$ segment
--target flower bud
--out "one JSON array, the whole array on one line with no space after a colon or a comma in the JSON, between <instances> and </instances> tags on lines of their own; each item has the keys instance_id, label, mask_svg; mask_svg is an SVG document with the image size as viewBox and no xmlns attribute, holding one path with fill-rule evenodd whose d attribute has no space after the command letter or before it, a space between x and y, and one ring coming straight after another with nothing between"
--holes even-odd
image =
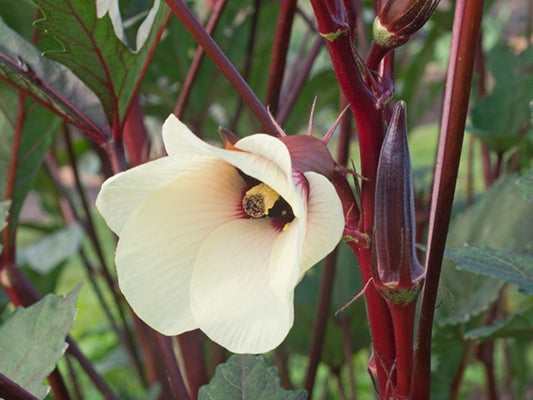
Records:
<instances>
[{"instance_id":1,"label":"flower bud","mask_svg":"<svg viewBox=\"0 0 533 400\"><path fill-rule=\"evenodd\" d=\"M414 244L415 225L414 220L414 196L410 158L407 142L406 111L404 102L399 102L396 106L387 131L381 151L377 173L375 200L374 261L374 280L385 296L397 304L407 304L416 298L420 284L424 276L424 270L417 259Z\"/></svg>"},{"instance_id":2,"label":"flower bud","mask_svg":"<svg viewBox=\"0 0 533 400\"><path fill-rule=\"evenodd\" d=\"M378 0L377 7L377 16L374 22L373 29L374 41L383 48L394 48L406 42L412 34L416 32L425 24L432 14L438 4L439 0Z\"/></svg>"}]
</instances>

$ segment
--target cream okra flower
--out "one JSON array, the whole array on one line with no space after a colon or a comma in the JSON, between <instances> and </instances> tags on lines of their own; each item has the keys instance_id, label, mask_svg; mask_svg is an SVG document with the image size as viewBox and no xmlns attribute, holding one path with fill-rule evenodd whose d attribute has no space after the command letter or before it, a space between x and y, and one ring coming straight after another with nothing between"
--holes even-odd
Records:
<instances>
[{"instance_id":1,"label":"cream okra flower","mask_svg":"<svg viewBox=\"0 0 533 400\"><path fill-rule=\"evenodd\" d=\"M286 336L293 323L293 290L306 271L331 251L340 240L344 227L344 218L340 200L332 183L323 175L315 172L298 170L293 164L289 150L282 140L263 134L253 134L221 149L200 140L172 114L163 125L163 137L168 156L115 175L104 183L95 204L110 227L119 237L116 253L116 265L120 289L137 315L155 330L167 335L174 335L198 328L214 341L235 353L262 353L275 348Z\"/></svg>"}]
</instances>

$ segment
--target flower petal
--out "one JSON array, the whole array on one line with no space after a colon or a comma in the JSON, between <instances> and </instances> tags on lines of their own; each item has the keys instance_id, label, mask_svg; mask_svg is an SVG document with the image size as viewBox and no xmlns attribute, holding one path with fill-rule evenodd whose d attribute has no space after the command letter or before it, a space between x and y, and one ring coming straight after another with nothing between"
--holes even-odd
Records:
<instances>
[{"instance_id":1,"label":"flower petal","mask_svg":"<svg viewBox=\"0 0 533 400\"><path fill-rule=\"evenodd\" d=\"M199 138L182 122L173 114L170 114L168 118L165 121L162 128L163 139L167 153L179 158L188 157L192 155L207 154L215 147L210 145Z\"/></svg>"},{"instance_id":2,"label":"flower petal","mask_svg":"<svg viewBox=\"0 0 533 400\"><path fill-rule=\"evenodd\" d=\"M168 184L183 174L216 162L215 158L208 156L190 158L186 160L180 160L170 157L165 157L144 164L113 176L104 182L96 200L96 207L105 219L106 223L116 234L120 235L123 227L130 215L147 197L150 193Z\"/></svg>"},{"instance_id":3,"label":"flower petal","mask_svg":"<svg viewBox=\"0 0 533 400\"><path fill-rule=\"evenodd\" d=\"M325 176L312 172L305 172L305 176L309 184L309 194L307 206L307 224L301 261L302 275L310 268L332 251L341 239L344 228L344 217L340 200L332 183Z\"/></svg>"},{"instance_id":4,"label":"flower petal","mask_svg":"<svg viewBox=\"0 0 533 400\"><path fill-rule=\"evenodd\" d=\"M243 180L235 168L221 162L190 173L151 194L131 216L123 227L116 254L116 261L119 285L127 300L137 315L153 328L167 335L175 335L198 327L191 313L189 303L189 291L191 274L195 258L204 240L219 226L236 218L237 210L244 184Z\"/></svg>"},{"instance_id":5,"label":"flower petal","mask_svg":"<svg viewBox=\"0 0 533 400\"><path fill-rule=\"evenodd\" d=\"M275 242L279 235L271 226L268 220L241 219L227 223L214 231L201 248L194 267L191 283L191 308L195 319L202 330L213 340L234 353L261 353L271 350L280 344L286 336L293 322L292 292L288 301L284 302L272 291L269 282L269 266Z\"/></svg>"},{"instance_id":6,"label":"flower petal","mask_svg":"<svg viewBox=\"0 0 533 400\"><path fill-rule=\"evenodd\" d=\"M171 114L163 124L163 137L168 154L180 158L187 157L193 154L198 155L209 155L221 158L240 169L244 173L265 183L277 192L292 206L295 216L300 217L303 211L299 207L297 200L297 195L292 178L291 160L287 147L278 139L265 134L255 134L239 140L235 145L240 151L228 150L219 148L202 141L189 130L181 121Z\"/></svg>"},{"instance_id":7,"label":"flower petal","mask_svg":"<svg viewBox=\"0 0 533 400\"><path fill-rule=\"evenodd\" d=\"M250 153L257 154L272 162L280 168L288 179L290 179L292 172L291 158L288 149L282 141L272 136L265 134L255 134L241 139L235 143L235 147Z\"/></svg>"},{"instance_id":8,"label":"flower petal","mask_svg":"<svg viewBox=\"0 0 533 400\"><path fill-rule=\"evenodd\" d=\"M305 229L302 221L298 219L294 219L279 235L273 246L269 269L270 284L273 292L284 302L288 302L291 298L295 287L300 277L300 256Z\"/></svg>"}]
</instances>

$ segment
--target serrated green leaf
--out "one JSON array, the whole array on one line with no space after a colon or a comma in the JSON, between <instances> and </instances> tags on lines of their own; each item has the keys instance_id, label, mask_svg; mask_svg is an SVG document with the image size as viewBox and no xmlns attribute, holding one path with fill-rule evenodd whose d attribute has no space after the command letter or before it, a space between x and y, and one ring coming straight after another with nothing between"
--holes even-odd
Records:
<instances>
[{"instance_id":1,"label":"serrated green leaf","mask_svg":"<svg viewBox=\"0 0 533 400\"><path fill-rule=\"evenodd\" d=\"M504 320L496 323L471 330L465 333L464 337L468 340L493 340L497 338L507 338L511 337L529 340L533 331L533 307L528 307L530 308L515 313Z\"/></svg>"},{"instance_id":2,"label":"serrated green leaf","mask_svg":"<svg viewBox=\"0 0 533 400\"><path fill-rule=\"evenodd\" d=\"M515 183L516 177L510 176L496 182L475 204L464 212L457 214L452 222L448 236L447 248L455 247L465 244L480 246L488 246L495 249L506 249L520 253L532 254L533 250L533 213L531 213L531 202L524 199ZM485 311L498 298L498 290L503 285L503 281L483 276L476 275L469 272L457 270L452 260L444 259L440 295L441 306L437 310L439 324L454 323L464 323Z\"/></svg>"},{"instance_id":3,"label":"serrated green leaf","mask_svg":"<svg viewBox=\"0 0 533 400\"><path fill-rule=\"evenodd\" d=\"M83 235L83 231L79 224L73 224L73 225L63 228L46 236L41 240L17 252L17 265L22 266L28 266L33 270L41 274L46 274L61 263L67 260L75 254L80 246Z\"/></svg>"},{"instance_id":4,"label":"serrated green leaf","mask_svg":"<svg viewBox=\"0 0 533 400\"><path fill-rule=\"evenodd\" d=\"M0 17L0 74L0 78L5 80L17 88L31 95L37 100L52 109L66 120L76 125L93 137L99 136L102 141L110 136L110 130L101 103L91 90L67 68L57 62L44 58L38 49L7 26ZM16 106L16 95L5 100ZM17 114L12 114L11 119Z\"/></svg>"},{"instance_id":5,"label":"serrated green leaf","mask_svg":"<svg viewBox=\"0 0 533 400\"><path fill-rule=\"evenodd\" d=\"M52 141L53 135L56 131L59 124L59 119L49 111L28 100L23 104L25 116L20 135L20 145L15 155L14 144L17 126L16 122L19 109L18 101L12 101L18 96L15 90L6 85L0 85L0 199L6 199L8 180L8 175L12 173L10 169L10 161L13 157L17 157L17 162L14 181L8 183L13 185L11 196L11 207L9 211L10 226L14 227L23 203L32 185L45 153Z\"/></svg>"},{"instance_id":6,"label":"serrated green leaf","mask_svg":"<svg viewBox=\"0 0 533 400\"><path fill-rule=\"evenodd\" d=\"M461 247L446 250L446 256L452 259L456 264L458 268L477 274L489 276L509 282L518 285L519 292L528 295L533 293L533 257L505 250L498 250L487 247L480 247L465 245Z\"/></svg>"},{"instance_id":7,"label":"serrated green leaf","mask_svg":"<svg viewBox=\"0 0 533 400\"><path fill-rule=\"evenodd\" d=\"M198 400L303 400L307 398L306 392L302 390L294 391L289 391L285 390L280 387L279 378L275 367L269 367L261 356L247 355L234 355L226 362L218 366L215 375L209 384L201 387L198 394Z\"/></svg>"},{"instance_id":8,"label":"serrated green leaf","mask_svg":"<svg viewBox=\"0 0 533 400\"><path fill-rule=\"evenodd\" d=\"M166 5L159 0L155 0L154 4L139 31L138 42L142 47L132 50L116 36L114 24L119 32L121 28L117 10L112 12L113 19L107 11L100 19L97 14L96 2L83 0L32 0L40 8L43 18L35 22L41 31L54 37L63 47L63 51L52 51L45 53L45 55L67 66L94 91L102 103L107 114L108 121L113 124L119 124L122 120L153 41L166 13ZM109 6L98 10L102 13L109 9L113 11L115 2L110 2Z\"/></svg>"},{"instance_id":9,"label":"serrated green leaf","mask_svg":"<svg viewBox=\"0 0 533 400\"><path fill-rule=\"evenodd\" d=\"M48 389L43 383L67 348L65 338L72 324L76 311L76 304L79 288L77 288L64 297L50 294L28 308L18 308L0 329L0 371L36 397L43 398L47 395Z\"/></svg>"}]
</instances>

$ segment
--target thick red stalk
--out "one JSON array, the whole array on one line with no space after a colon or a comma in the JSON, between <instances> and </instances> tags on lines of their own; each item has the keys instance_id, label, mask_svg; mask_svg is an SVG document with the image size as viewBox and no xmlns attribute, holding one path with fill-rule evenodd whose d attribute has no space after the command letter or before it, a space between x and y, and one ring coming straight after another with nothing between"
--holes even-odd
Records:
<instances>
[{"instance_id":1,"label":"thick red stalk","mask_svg":"<svg viewBox=\"0 0 533 400\"><path fill-rule=\"evenodd\" d=\"M449 64L447 74L440 134L431 205L426 262L426 276L421 305L412 383L412 399L416 400L429 398L430 390L430 365L432 325L443 256L457 177L472 77L476 44L479 32L483 8L483 0L458 0L456 3Z\"/></svg>"},{"instance_id":2,"label":"thick red stalk","mask_svg":"<svg viewBox=\"0 0 533 400\"><path fill-rule=\"evenodd\" d=\"M265 104L270 107L271 114L276 115L282 86L289 45L292 26L296 9L297 0L284 0L281 4L281 9L278 18L277 26L273 44L272 55L270 66L269 75Z\"/></svg>"},{"instance_id":3,"label":"thick red stalk","mask_svg":"<svg viewBox=\"0 0 533 400\"><path fill-rule=\"evenodd\" d=\"M371 335L378 380L377 384L379 392L381 398L387 399L390 394L393 387L393 368L395 361L395 349L393 324L389 310L385 301L372 283L367 288L365 295L366 305ZM372 277L371 271L372 259L371 250L366 246L362 246L361 243L349 241L347 243L357 257L359 264L363 282L368 282Z\"/></svg>"},{"instance_id":4,"label":"thick red stalk","mask_svg":"<svg viewBox=\"0 0 533 400\"><path fill-rule=\"evenodd\" d=\"M183 24L212 60L220 71L234 87L260 122L265 132L276 136L281 134L273 122L267 110L236 69L222 51L188 8L182 0L165 0L168 5Z\"/></svg>"},{"instance_id":5,"label":"thick red stalk","mask_svg":"<svg viewBox=\"0 0 533 400\"><path fill-rule=\"evenodd\" d=\"M176 117L181 119L185 108L193 85L196 79L202 61L205 54L202 46L198 45L184 81L178 100L174 109L174 113ZM223 10L226 4L226 0L217 0L207 23L205 27L206 32L211 35L215 29L220 19Z\"/></svg>"},{"instance_id":6,"label":"thick red stalk","mask_svg":"<svg viewBox=\"0 0 533 400\"><path fill-rule=\"evenodd\" d=\"M342 10L330 10L324 1L312 0L320 34L326 39L332 62L341 87L354 115L358 131L361 159L362 188L360 232L371 236L373 227L375 186L379 154L384 134L382 110L376 108L376 98L366 85L361 74L361 63L355 50L349 27L342 19ZM391 387L390 381L393 377L391 372L394 361L395 351L392 322L388 308L384 300L373 285L369 285L365 295L368 316L373 346L380 395L386 398ZM364 283L371 279L372 258L370 248L367 243L353 241L348 243L357 257Z\"/></svg>"},{"instance_id":7,"label":"thick red stalk","mask_svg":"<svg viewBox=\"0 0 533 400\"><path fill-rule=\"evenodd\" d=\"M413 353L413 340L414 326L416 307L416 300L406 305L398 304L390 301L388 302L393 322L396 352L395 366L396 374L396 382L395 399L399 400L408 399L410 391L412 369Z\"/></svg>"}]
</instances>

